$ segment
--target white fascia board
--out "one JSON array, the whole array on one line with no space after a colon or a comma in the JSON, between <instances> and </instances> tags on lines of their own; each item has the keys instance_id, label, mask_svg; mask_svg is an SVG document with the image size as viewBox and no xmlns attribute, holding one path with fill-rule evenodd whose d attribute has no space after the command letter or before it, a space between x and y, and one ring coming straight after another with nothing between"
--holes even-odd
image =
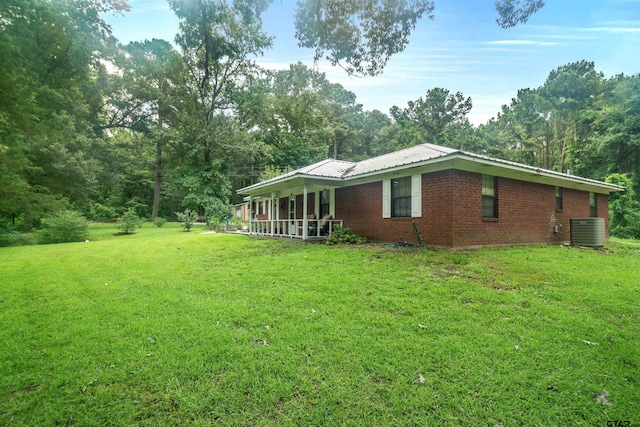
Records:
<instances>
[{"instance_id":1,"label":"white fascia board","mask_svg":"<svg viewBox=\"0 0 640 427\"><path fill-rule=\"evenodd\" d=\"M451 156L455 169L468 171L509 178L518 180L562 187L604 194L620 191L625 191L624 187L599 181L525 165L521 165L513 162L505 161L467 153L462 153Z\"/></svg>"},{"instance_id":2,"label":"white fascia board","mask_svg":"<svg viewBox=\"0 0 640 427\"><path fill-rule=\"evenodd\" d=\"M342 186L343 180L342 178L325 177L315 175L297 174L282 179L263 183L259 183L239 189L235 192L241 194L260 195L279 191L290 188L302 187L306 183L310 185L318 184L319 185L338 187Z\"/></svg>"},{"instance_id":3,"label":"white fascia board","mask_svg":"<svg viewBox=\"0 0 640 427\"><path fill-rule=\"evenodd\" d=\"M345 179L345 185L355 185L378 181L401 175L411 175L417 173L430 173L445 170L453 169L503 177L523 181L563 187L604 194L626 190L622 186L570 175L515 163L462 152L458 152L414 163L405 164L350 177Z\"/></svg>"},{"instance_id":4,"label":"white fascia board","mask_svg":"<svg viewBox=\"0 0 640 427\"><path fill-rule=\"evenodd\" d=\"M283 178L259 183L237 190L238 194L260 195L266 193L277 192L288 188L302 186L305 182L309 185L316 184L337 187L348 185L355 185L379 181L400 175L410 175L418 173L428 173L451 169L480 173L524 181L557 186L604 194L626 190L622 186L570 175L508 161L465 152L459 151L453 153L413 163L407 163L362 174L348 176L341 178L302 174L291 175Z\"/></svg>"}]
</instances>

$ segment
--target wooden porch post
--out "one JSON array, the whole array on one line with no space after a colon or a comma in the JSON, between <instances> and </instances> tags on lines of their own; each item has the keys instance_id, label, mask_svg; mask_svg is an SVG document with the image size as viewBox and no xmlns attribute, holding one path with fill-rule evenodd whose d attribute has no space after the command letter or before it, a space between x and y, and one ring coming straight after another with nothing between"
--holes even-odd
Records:
<instances>
[{"instance_id":1,"label":"wooden porch post","mask_svg":"<svg viewBox=\"0 0 640 427\"><path fill-rule=\"evenodd\" d=\"M308 189L306 183L305 184L303 190L303 207L302 236L303 240L306 240L308 236L307 237L308 231L308 206L307 208L308 200Z\"/></svg>"},{"instance_id":2,"label":"wooden porch post","mask_svg":"<svg viewBox=\"0 0 640 427\"><path fill-rule=\"evenodd\" d=\"M276 217L275 219L276 210L276 207L273 206L276 205L275 194L276 193L272 193L271 196L269 211L269 215L271 220L271 236L275 235L274 234L275 224Z\"/></svg>"},{"instance_id":3,"label":"wooden porch post","mask_svg":"<svg viewBox=\"0 0 640 427\"><path fill-rule=\"evenodd\" d=\"M251 194L249 197L248 211L249 213L249 234L252 234L252 199L253 201Z\"/></svg>"}]
</instances>

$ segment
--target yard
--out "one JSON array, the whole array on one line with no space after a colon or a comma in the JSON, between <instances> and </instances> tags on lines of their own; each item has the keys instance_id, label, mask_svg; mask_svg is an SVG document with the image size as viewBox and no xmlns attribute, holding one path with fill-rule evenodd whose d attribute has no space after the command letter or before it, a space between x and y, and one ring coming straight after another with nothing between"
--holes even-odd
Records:
<instances>
[{"instance_id":1,"label":"yard","mask_svg":"<svg viewBox=\"0 0 640 427\"><path fill-rule=\"evenodd\" d=\"M257 239L239 235L184 233L173 223L161 228L146 225L134 235L114 237L113 225L93 225L91 242L0 249L0 425L231 425L235 426L366 425L604 426L611 420L640 424L640 243L616 241L599 250L547 246L455 251L374 246L362 247L334 247L290 241Z\"/></svg>"}]
</instances>

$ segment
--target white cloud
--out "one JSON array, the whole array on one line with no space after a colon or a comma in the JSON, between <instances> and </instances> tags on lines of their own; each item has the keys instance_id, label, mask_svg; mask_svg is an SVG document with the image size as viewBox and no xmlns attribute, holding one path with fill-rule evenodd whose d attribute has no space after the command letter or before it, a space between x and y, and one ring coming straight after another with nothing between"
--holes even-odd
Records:
<instances>
[{"instance_id":1,"label":"white cloud","mask_svg":"<svg viewBox=\"0 0 640 427\"><path fill-rule=\"evenodd\" d=\"M585 28L581 31L589 32L593 32L616 33L640 33L640 27L615 27L612 26L608 27L595 27Z\"/></svg>"},{"instance_id":2,"label":"white cloud","mask_svg":"<svg viewBox=\"0 0 640 427\"><path fill-rule=\"evenodd\" d=\"M552 42L533 40L496 40L492 41L481 42L479 43L484 45L509 46L550 46L556 45L560 44L556 42Z\"/></svg>"}]
</instances>

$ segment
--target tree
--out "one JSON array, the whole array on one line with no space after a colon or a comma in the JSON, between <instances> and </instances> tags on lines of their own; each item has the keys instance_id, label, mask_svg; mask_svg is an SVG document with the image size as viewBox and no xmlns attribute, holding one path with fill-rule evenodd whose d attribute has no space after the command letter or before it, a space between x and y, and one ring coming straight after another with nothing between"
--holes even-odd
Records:
<instances>
[{"instance_id":1,"label":"tree","mask_svg":"<svg viewBox=\"0 0 640 427\"><path fill-rule=\"evenodd\" d=\"M499 17L496 21L501 28L510 28L515 26L519 23L526 23L531 15L532 15L545 5L543 0L499 0L495 2L495 7L498 13Z\"/></svg>"},{"instance_id":2,"label":"tree","mask_svg":"<svg viewBox=\"0 0 640 427\"><path fill-rule=\"evenodd\" d=\"M557 163L551 166L562 173L572 166L571 152L580 151L579 143L584 143L584 140L580 141L578 128L582 113L595 101L600 94L603 77L602 73L596 71L594 63L585 60L564 65L551 72L540 90L541 98L548 103L549 121L553 127L553 133L552 148L557 152Z\"/></svg>"},{"instance_id":3,"label":"tree","mask_svg":"<svg viewBox=\"0 0 640 427\"><path fill-rule=\"evenodd\" d=\"M633 188L633 182L626 174L611 174L606 178L605 182L623 186L627 189L623 192L615 192L611 194L609 203L611 224L610 225L612 235L623 238L640 238L640 204L637 199L635 191Z\"/></svg>"},{"instance_id":4,"label":"tree","mask_svg":"<svg viewBox=\"0 0 640 427\"><path fill-rule=\"evenodd\" d=\"M331 64L340 66L350 75L367 75L374 76L382 73L390 57L404 50L408 44L410 35L419 20L424 16L433 19L434 2L427 0L298 0L295 12L296 37L300 46L315 49L314 57L316 61L324 56ZM494 3L499 16L497 23L503 28L509 28L521 23L526 23L529 17L545 5L542 0L499 0Z\"/></svg>"},{"instance_id":5,"label":"tree","mask_svg":"<svg viewBox=\"0 0 640 427\"><path fill-rule=\"evenodd\" d=\"M25 228L29 229L39 217L50 211L63 208L65 199L77 205L85 204L95 182L94 173L100 167L91 158L90 153L99 142L98 113L102 105L101 95L96 83L96 72L99 60L107 54L111 42L109 29L98 14L110 10L126 10L126 3L118 0L64 0L53 2L42 0L5 0L0 5L0 56L2 60L2 78L0 82L0 152L0 183L10 182L12 190L1 190L0 216L22 217Z\"/></svg>"},{"instance_id":6,"label":"tree","mask_svg":"<svg viewBox=\"0 0 640 427\"><path fill-rule=\"evenodd\" d=\"M140 133L155 147L155 158L152 172L154 177L153 198L151 218L155 219L158 215L160 203L160 193L164 172L163 150L168 140L174 138L173 132L176 125L175 113L179 107L182 82L183 65L181 57L173 48L171 44L163 40L152 39L141 43L134 42L126 46L123 53L116 62L120 72L109 75L111 86L106 99L106 114L104 128L121 128Z\"/></svg>"},{"instance_id":7,"label":"tree","mask_svg":"<svg viewBox=\"0 0 640 427\"><path fill-rule=\"evenodd\" d=\"M271 88L264 107L260 123L256 122L254 126L262 139L272 148L269 166L280 168L292 167L297 168L329 157L346 158L353 158L359 149L359 139L356 128L362 114L362 106L356 102L356 96L338 84L329 83L324 74L313 70L300 63L290 65L289 69L271 73L266 84Z\"/></svg>"},{"instance_id":8,"label":"tree","mask_svg":"<svg viewBox=\"0 0 640 427\"><path fill-rule=\"evenodd\" d=\"M596 165L589 165L593 168L597 168L602 176L611 173L625 173L636 178L636 186L640 177L640 75L631 76L617 75L605 83L606 91L595 111L589 112L593 117L592 127L593 133L592 137L593 145L591 155Z\"/></svg>"},{"instance_id":9,"label":"tree","mask_svg":"<svg viewBox=\"0 0 640 427\"><path fill-rule=\"evenodd\" d=\"M353 160L360 160L394 151L389 146L389 141L382 136L382 130L392 124L391 119L385 114L377 110L364 112L358 125L360 144L360 149Z\"/></svg>"},{"instance_id":10,"label":"tree","mask_svg":"<svg viewBox=\"0 0 640 427\"><path fill-rule=\"evenodd\" d=\"M509 105L504 105L496 118L478 128L478 134L485 142L487 148L497 156L505 159L548 169L550 168L551 160L549 142L551 138L545 118L549 115L543 110L538 89L520 89Z\"/></svg>"},{"instance_id":11,"label":"tree","mask_svg":"<svg viewBox=\"0 0 640 427\"><path fill-rule=\"evenodd\" d=\"M427 91L426 96L415 101L409 101L407 108L402 109L396 106L392 107L391 114L395 121L411 133L409 145L414 145L418 143L429 143L449 146L453 148L460 148L464 143L462 136L470 127L467 116L472 107L472 101L470 97L466 98L459 92L451 95L447 89L435 88Z\"/></svg>"},{"instance_id":12,"label":"tree","mask_svg":"<svg viewBox=\"0 0 640 427\"><path fill-rule=\"evenodd\" d=\"M300 46L315 49L315 60L319 60L328 51L326 58L332 65L340 65L348 74L367 75L373 76L381 74L390 56L404 50L408 43L408 38L420 18L424 15L432 19L434 6L433 1L423 0L367 0L363 1L347 0L302 0L297 3L295 14L296 35Z\"/></svg>"},{"instance_id":13,"label":"tree","mask_svg":"<svg viewBox=\"0 0 640 427\"><path fill-rule=\"evenodd\" d=\"M238 108L238 101L235 97L243 85L257 70L254 59L271 46L271 39L262 31L260 15L268 5L268 1L234 1L232 5L223 0L171 0L169 4L181 20L176 41L181 48L186 69L185 88L187 95L179 113L182 147L180 151L182 159L177 166L181 173L188 174L173 181L173 188L186 193L186 197L193 208L203 208L215 198L225 200L230 196L228 163L243 151L244 137L237 143L235 130L239 128L233 114Z\"/></svg>"},{"instance_id":14,"label":"tree","mask_svg":"<svg viewBox=\"0 0 640 427\"><path fill-rule=\"evenodd\" d=\"M607 86L602 74L596 71L593 62L579 61L556 68L551 71L543 86L535 89L521 89L509 106L504 106L497 119L488 126L481 129L482 138L490 138L502 153L501 157L552 170L575 173L596 179L603 179L608 172L596 166L602 160L594 144L594 124L598 123L602 108L601 103Z\"/></svg>"}]
</instances>

